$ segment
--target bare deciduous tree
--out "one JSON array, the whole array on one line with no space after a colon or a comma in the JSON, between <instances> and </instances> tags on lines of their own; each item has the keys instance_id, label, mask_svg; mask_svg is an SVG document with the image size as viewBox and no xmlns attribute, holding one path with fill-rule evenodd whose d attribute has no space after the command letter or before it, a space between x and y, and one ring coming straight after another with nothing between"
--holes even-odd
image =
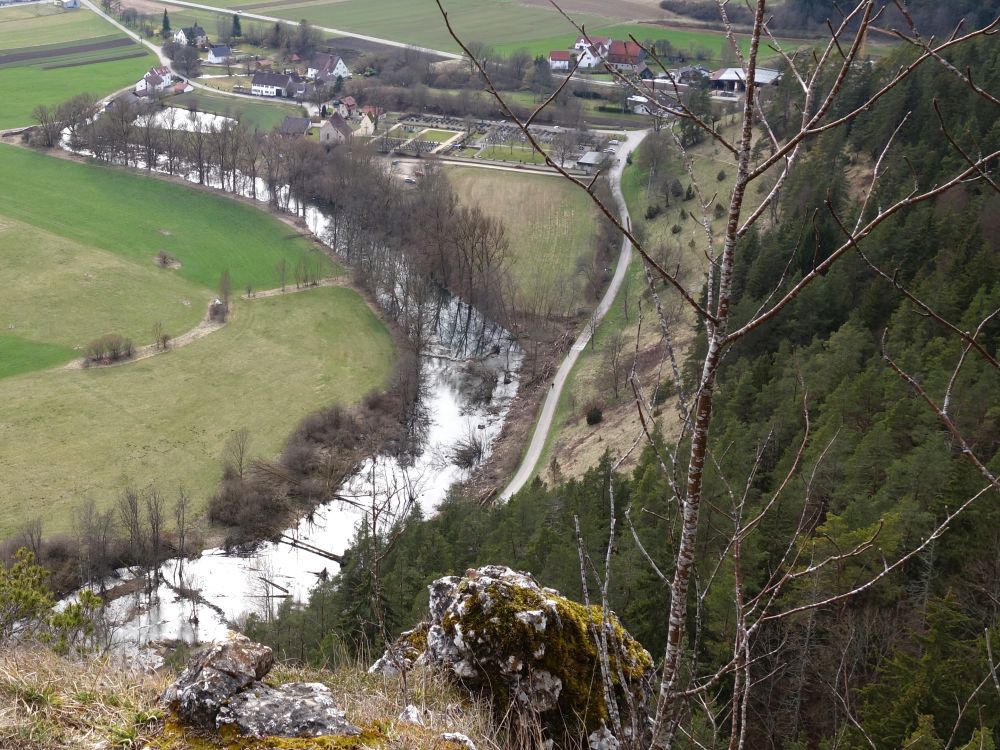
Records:
<instances>
[{"instance_id":1,"label":"bare deciduous tree","mask_svg":"<svg viewBox=\"0 0 1000 750\"><path fill-rule=\"evenodd\" d=\"M677 272L659 264L630 226L594 189L594 181L577 179L546 153L529 127L566 85L569 78L527 118L519 119L491 79L480 48L465 43L453 29L441 1L436 0L447 27L508 118L514 121L547 164L585 192L639 253L649 275L679 297L699 321L704 353L693 391L687 393L679 376L674 383L681 435L672 447L661 449L653 439L677 516L671 568L660 570L632 530L636 542L669 595L669 609L662 622L667 644L660 664L659 687L649 731L612 726L625 747L671 748L683 742L705 747L692 732L694 726L707 727L713 745L744 749L751 727L747 708L759 682L753 670L761 659L771 625L846 601L867 590L925 551L976 500L1000 492L1000 483L962 434L949 409L953 388L966 358L974 356L999 369L996 360L977 339L995 311L970 331L951 323L875 264L868 264L917 309L962 341L962 352L945 395L937 399L885 351L885 361L928 406L985 483L982 489L947 511L931 533L857 581L789 603L782 594L875 549L878 531L844 550L809 539L815 520L806 501L800 521L790 532L784 557L773 562L764 587L752 591L745 582L744 546L772 514L800 471L809 433L809 410L804 405L805 437L784 480L760 507L746 501L765 448L761 447L744 491L731 484L727 515L733 525L721 556L713 562L698 545L705 518L705 471L723 472L712 449L712 426L719 373L733 345L765 327L850 252L865 257L860 242L900 211L931 201L957 186L976 182L1000 192L989 172L1000 153L962 150L939 115L942 131L960 158L958 167L931 185L918 185L898 199L890 200L878 192L900 127L881 145L859 210L853 219L837 215L829 200L826 208L843 232L839 241L796 280L782 281L748 319L733 320L734 280L741 240L768 216L793 170L815 138L848 127L924 64L941 64L964 86L996 107L1000 100L976 84L972 72L960 70L944 58L946 51L995 31L1000 21L964 33L960 27L942 42L918 34L903 5L897 4L910 23L910 31L895 33L915 51L912 59L854 102L843 96L848 75L865 63L861 49L882 9L876 0L852 0L830 24L828 41L804 54L790 53L770 34L767 0L747 2L753 20L746 53L737 44L724 2L717 3L730 50L738 56L745 84L734 138L722 133L702 103L684 95L653 49L645 51L672 79L675 98L653 101L683 155L697 209L694 216L704 233L702 249L707 261L703 298L692 292ZM761 104L757 76L761 47L767 43L777 51L797 93L794 125L779 137ZM735 181L722 212L727 222L720 238L711 229L712 187L698 184L684 146L707 139L735 162ZM726 585L733 609L731 658L708 669L696 659L701 630L700 612L708 591ZM652 409L634 372L632 384L641 424L648 433ZM624 90L645 93L641 82L607 64L607 69ZM612 496L611 537L601 583L605 608L616 519ZM772 145L769 157L753 151L757 129ZM715 572L706 580L694 580L699 566ZM756 200L749 189L755 182L766 186ZM668 338L665 355L679 373ZM565 16L585 39L587 31ZM719 693L728 696L723 705L714 705ZM622 517L630 527L629 508Z\"/></svg>"}]
</instances>

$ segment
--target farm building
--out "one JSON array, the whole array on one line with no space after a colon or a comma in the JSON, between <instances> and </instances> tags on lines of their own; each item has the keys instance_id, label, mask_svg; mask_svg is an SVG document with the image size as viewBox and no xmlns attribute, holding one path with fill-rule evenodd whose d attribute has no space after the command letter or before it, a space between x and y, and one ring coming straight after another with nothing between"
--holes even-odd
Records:
<instances>
[{"instance_id":1,"label":"farm building","mask_svg":"<svg viewBox=\"0 0 1000 750\"><path fill-rule=\"evenodd\" d=\"M622 72L637 72L645 57L645 53L639 44L632 41L614 40L611 44L607 56L607 61L610 66Z\"/></svg>"},{"instance_id":2,"label":"farm building","mask_svg":"<svg viewBox=\"0 0 1000 750\"><path fill-rule=\"evenodd\" d=\"M281 73L258 71L253 77L251 85L251 93L256 96L275 97L281 98L287 96L293 82L289 75Z\"/></svg>"},{"instance_id":3,"label":"farm building","mask_svg":"<svg viewBox=\"0 0 1000 750\"><path fill-rule=\"evenodd\" d=\"M169 68L162 66L158 66L150 69L134 88L134 93L138 96L153 96L166 90L172 86L173 82L173 76Z\"/></svg>"},{"instance_id":4,"label":"farm building","mask_svg":"<svg viewBox=\"0 0 1000 750\"><path fill-rule=\"evenodd\" d=\"M339 113L342 117L347 118L354 116L358 107L356 99L352 96L346 96L333 101L333 109Z\"/></svg>"},{"instance_id":5,"label":"farm building","mask_svg":"<svg viewBox=\"0 0 1000 750\"><path fill-rule=\"evenodd\" d=\"M325 143L346 143L353 137L354 132L345 120L338 113L334 113L331 117L323 121L320 130L320 142Z\"/></svg>"},{"instance_id":6,"label":"farm building","mask_svg":"<svg viewBox=\"0 0 1000 750\"><path fill-rule=\"evenodd\" d=\"M740 68L725 68L714 72L710 75L710 85L712 90L734 94L743 92L746 88L746 72ZM780 72L776 70L763 68L756 68L755 73L755 82L757 86L776 85L780 77Z\"/></svg>"},{"instance_id":7,"label":"farm building","mask_svg":"<svg viewBox=\"0 0 1000 750\"><path fill-rule=\"evenodd\" d=\"M332 80L338 78L347 78L351 76L350 70L346 65L341 57L325 53L317 53L308 64L306 73L306 77L319 81Z\"/></svg>"},{"instance_id":8,"label":"farm building","mask_svg":"<svg viewBox=\"0 0 1000 750\"><path fill-rule=\"evenodd\" d=\"M301 137L307 134L310 128L311 123L309 118L286 116L283 121L280 127L280 132L282 136Z\"/></svg>"},{"instance_id":9,"label":"farm building","mask_svg":"<svg viewBox=\"0 0 1000 750\"><path fill-rule=\"evenodd\" d=\"M210 47L207 58L207 62L216 64L226 62L233 54L232 49L226 45L214 46Z\"/></svg>"},{"instance_id":10,"label":"farm building","mask_svg":"<svg viewBox=\"0 0 1000 750\"><path fill-rule=\"evenodd\" d=\"M571 68L573 60L573 56L571 52L567 50L556 50L550 52L548 60L551 70L567 71Z\"/></svg>"},{"instance_id":11,"label":"farm building","mask_svg":"<svg viewBox=\"0 0 1000 750\"><path fill-rule=\"evenodd\" d=\"M80 7L79 0L61 0L61 2L57 2L56 5L65 9L79 9Z\"/></svg>"},{"instance_id":12,"label":"farm building","mask_svg":"<svg viewBox=\"0 0 1000 750\"><path fill-rule=\"evenodd\" d=\"M201 47L208 43L207 33L201 25L196 25L178 30L173 37L174 41L179 44L197 46Z\"/></svg>"},{"instance_id":13,"label":"farm building","mask_svg":"<svg viewBox=\"0 0 1000 750\"><path fill-rule=\"evenodd\" d=\"M595 48L602 58L607 55L612 42L611 38L605 37L580 36L575 43L573 49L581 53L591 47Z\"/></svg>"},{"instance_id":14,"label":"farm building","mask_svg":"<svg viewBox=\"0 0 1000 750\"><path fill-rule=\"evenodd\" d=\"M606 157L604 153L597 151L589 151L579 158L576 163L577 167L588 174L592 174L602 166Z\"/></svg>"}]
</instances>

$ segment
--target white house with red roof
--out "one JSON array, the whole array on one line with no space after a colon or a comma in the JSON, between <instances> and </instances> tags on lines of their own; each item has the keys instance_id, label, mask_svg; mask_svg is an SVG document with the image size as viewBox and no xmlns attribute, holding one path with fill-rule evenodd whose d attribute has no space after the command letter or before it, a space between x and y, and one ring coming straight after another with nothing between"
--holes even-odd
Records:
<instances>
[{"instance_id":1,"label":"white house with red roof","mask_svg":"<svg viewBox=\"0 0 1000 750\"><path fill-rule=\"evenodd\" d=\"M610 45L607 57L608 64L617 70L624 72L637 72L642 64L646 53L638 43L631 41L613 40Z\"/></svg>"},{"instance_id":2,"label":"white house with red roof","mask_svg":"<svg viewBox=\"0 0 1000 750\"><path fill-rule=\"evenodd\" d=\"M567 71L572 67L574 58L570 50L555 50L550 52L548 60L551 70Z\"/></svg>"},{"instance_id":3,"label":"white house with red roof","mask_svg":"<svg viewBox=\"0 0 1000 750\"><path fill-rule=\"evenodd\" d=\"M173 75L169 68L165 66L152 67L139 82L135 86L134 91L137 96L153 96L170 88L173 82Z\"/></svg>"}]
</instances>

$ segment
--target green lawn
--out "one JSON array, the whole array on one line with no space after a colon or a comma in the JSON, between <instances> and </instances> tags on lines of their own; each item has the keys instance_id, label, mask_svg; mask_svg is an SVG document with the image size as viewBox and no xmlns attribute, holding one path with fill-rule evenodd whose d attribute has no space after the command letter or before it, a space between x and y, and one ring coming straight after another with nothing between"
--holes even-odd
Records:
<instances>
[{"instance_id":1,"label":"green lawn","mask_svg":"<svg viewBox=\"0 0 1000 750\"><path fill-rule=\"evenodd\" d=\"M303 110L299 105L292 103L273 102L265 100L257 101L230 97L220 94L209 93L202 90L196 90L166 99L167 105L185 108L192 107L200 111L232 117L261 130L268 131L281 124L285 116L303 116Z\"/></svg>"},{"instance_id":2,"label":"green lawn","mask_svg":"<svg viewBox=\"0 0 1000 750\"><path fill-rule=\"evenodd\" d=\"M545 164L545 158L529 146L501 144L487 147L482 150L479 154L480 158L495 160L508 161L520 163L541 164Z\"/></svg>"},{"instance_id":3,"label":"green lawn","mask_svg":"<svg viewBox=\"0 0 1000 750\"><path fill-rule=\"evenodd\" d=\"M387 330L357 294L345 288L320 288L286 296L237 303L230 325L185 347L149 359L116 367L91 370L49 370L0 380L0 441L4 446L4 471L0 472L0 538L10 534L26 519L42 513L46 533L70 529L73 508L89 498L108 508L126 478L141 487L154 483L172 497L181 483L191 491L198 511L202 510L219 477L222 447L233 430L248 428L253 456L275 457L294 425L307 413L330 403L350 403L384 383L393 363L394 348Z\"/></svg>"},{"instance_id":4,"label":"green lawn","mask_svg":"<svg viewBox=\"0 0 1000 750\"><path fill-rule=\"evenodd\" d=\"M68 361L75 356L74 350L64 346L31 341L4 331L0 335L0 380L7 377L53 366Z\"/></svg>"},{"instance_id":5,"label":"green lawn","mask_svg":"<svg viewBox=\"0 0 1000 750\"><path fill-rule=\"evenodd\" d=\"M556 177L500 171L471 167L449 167L446 173L461 199L480 206L484 211L504 221L511 252L511 273L520 296L519 305L524 308L550 307L555 314L572 313L587 303L583 291L585 281L577 266L581 258L589 257L592 251L590 240L596 226L596 212L589 198L579 189Z\"/></svg>"},{"instance_id":6,"label":"green lawn","mask_svg":"<svg viewBox=\"0 0 1000 750\"><path fill-rule=\"evenodd\" d=\"M430 129L422 131L418 136L419 139L441 143L448 141L460 134L458 131L452 131Z\"/></svg>"},{"instance_id":7,"label":"green lawn","mask_svg":"<svg viewBox=\"0 0 1000 750\"><path fill-rule=\"evenodd\" d=\"M456 52L461 50L448 33L436 4L430 0L345 0L324 4L285 5L258 9L260 13L297 21L304 18L318 25L356 32L438 49ZM465 42L483 42L498 47L502 45L514 47L523 46L523 40L555 35L567 28L567 22L558 12L549 7L524 5L514 0L442 0L457 33ZM600 16L576 15L578 22L591 26L607 25L612 19Z\"/></svg>"},{"instance_id":8,"label":"green lawn","mask_svg":"<svg viewBox=\"0 0 1000 750\"><path fill-rule=\"evenodd\" d=\"M0 7L0 24L8 23L43 16L49 16L66 13L62 8L57 8L53 3L20 3Z\"/></svg>"},{"instance_id":9,"label":"green lawn","mask_svg":"<svg viewBox=\"0 0 1000 750\"><path fill-rule=\"evenodd\" d=\"M0 149L0 171L8 185L17 185L17 190L0 190L0 214L40 227L53 234L118 255L143 267L150 266L157 251L165 250L183 263L176 276L208 289L216 288L222 270L229 269L234 290L241 290L247 283L261 289L279 286L275 263L286 257L291 269L303 260L321 264L324 273L331 273L332 264L294 231L257 208L203 191L128 172L61 160L22 149L4 147Z\"/></svg>"}]
</instances>

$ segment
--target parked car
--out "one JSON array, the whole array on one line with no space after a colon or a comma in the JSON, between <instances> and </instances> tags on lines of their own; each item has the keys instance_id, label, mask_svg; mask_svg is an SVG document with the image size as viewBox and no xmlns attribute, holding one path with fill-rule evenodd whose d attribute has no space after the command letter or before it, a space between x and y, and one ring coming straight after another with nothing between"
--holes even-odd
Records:
<instances>
[{"instance_id":1,"label":"parked car","mask_svg":"<svg viewBox=\"0 0 1000 750\"><path fill-rule=\"evenodd\" d=\"M408 176L403 179L404 183L409 184L414 184L418 181L416 179L410 176Z\"/></svg>"}]
</instances>

